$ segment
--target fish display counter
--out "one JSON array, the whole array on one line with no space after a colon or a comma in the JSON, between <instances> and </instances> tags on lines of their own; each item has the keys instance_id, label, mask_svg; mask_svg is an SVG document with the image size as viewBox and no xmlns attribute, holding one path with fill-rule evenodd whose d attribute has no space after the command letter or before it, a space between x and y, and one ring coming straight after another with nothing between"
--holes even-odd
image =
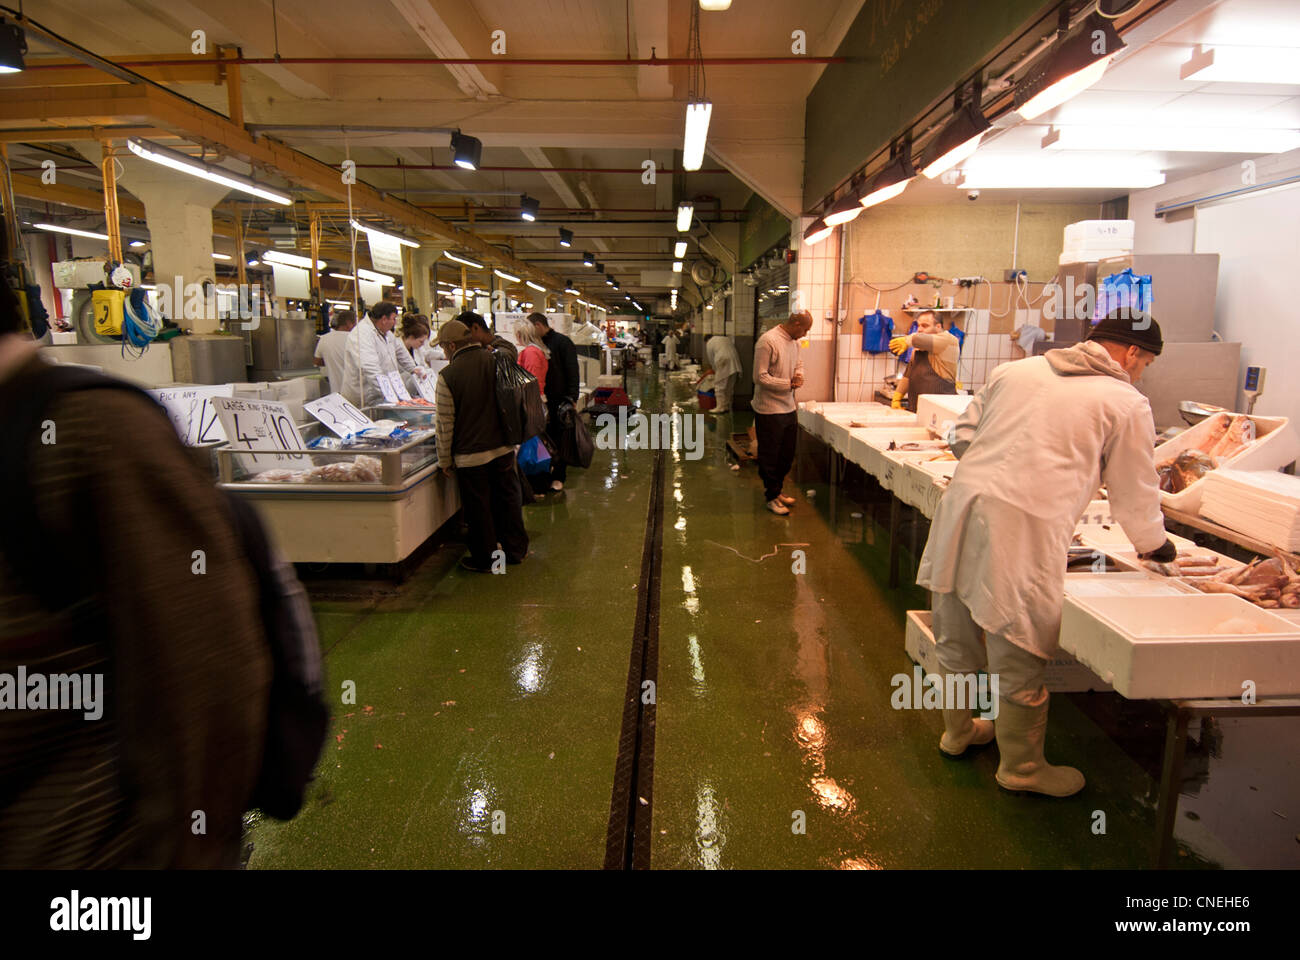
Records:
<instances>
[{"instance_id":1,"label":"fish display counter","mask_svg":"<svg viewBox=\"0 0 1300 960\"><path fill-rule=\"evenodd\" d=\"M823 442L836 454L859 466L903 503L932 518L956 467L956 459L949 451L945 440L936 437L933 431L918 424L918 415L877 403L810 403L799 404L798 421L807 433Z\"/></svg>"},{"instance_id":2,"label":"fish display counter","mask_svg":"<svg viewBox=\"0 0 1300 960\"><path fill-rule=\"evenodd\" d=\"M400 564L461 508L456 484L437 469L436 437L432 429L414 429L392 442L386 437L348 443L329 438L319 424L303 426L302 435L310 448L303 451L248 452L224 446L217 451L221 487L252 502L270 530L279 549L293 562Z\"/></svg>"}]
</instances>

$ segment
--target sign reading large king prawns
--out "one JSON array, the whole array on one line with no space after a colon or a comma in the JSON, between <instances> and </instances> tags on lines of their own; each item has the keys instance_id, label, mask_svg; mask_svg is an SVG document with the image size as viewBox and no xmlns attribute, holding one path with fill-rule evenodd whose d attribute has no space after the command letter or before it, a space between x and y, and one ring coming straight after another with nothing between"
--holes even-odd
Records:
<instances>
[{"instance_id":1,"label":"sign reading large king prawns","mask_svg":"<svg viewBox=\"0 0 1300 960\"><path fill-rule=\"evenodd\" d=\"M237 398L214 397L210 401L226 433L230 446L234 449L249 452L248 460L262 469L267 469L269 463L298 467L305 454L305 446L286 405L278 401Z\"/></svg>"}]
</instances>

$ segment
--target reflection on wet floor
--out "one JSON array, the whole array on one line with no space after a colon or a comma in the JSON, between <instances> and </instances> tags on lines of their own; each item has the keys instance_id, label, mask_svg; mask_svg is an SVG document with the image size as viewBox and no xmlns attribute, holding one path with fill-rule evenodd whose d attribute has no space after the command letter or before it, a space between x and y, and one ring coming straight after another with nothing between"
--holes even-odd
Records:
<instances>
[{"instance_id":1,"label":"reflection on wet floor","mask_svg":"<svg viewBox=\"0 0 1300 960\"><path fill-rule=\"evenodd\" d=\"M927 602L916 587L888 590L883 507L838 491L834 525L830 524L830 488L814 478L787 487L798 499L790 518L764 512L754 465L732 472L723 446L727 433L748 427L747 414L702 427L674 421L666 474L651 864L657 868L696 868L1147 867L1164 722L1158 708L1109 694L1058 695L1053 699L1048 746L1051 760L1080 766L1090 783L1081 795L1061 801L1007 795L993 784L996 747L959 762L939 757L940 718L931 711L892 709L890 677L913 669L903 650L903 612ZM336 705L329 745L304 812L290 824L260 821L252 829L251 867L600 867L603 859L654 451L597 449L591 470L571 470L566 492L525 508L534 555L503 577L477 577L456 570L457 545L440 547L399 589L374 592L333 589L315 601L331 684L356 683L357 705ZM1300 866L1300 720L1208 721L1192 732L1179 819L1180 866ZM694 415L690 381L682 376L668 380L669 411ZM658 409L662 380L632 378L629 392L649 413ZM1107 833L1092 832L1096 810L1106 812ZM692 460L688 445L702 436L703 457Z\"/></svg>"}]
</instances>

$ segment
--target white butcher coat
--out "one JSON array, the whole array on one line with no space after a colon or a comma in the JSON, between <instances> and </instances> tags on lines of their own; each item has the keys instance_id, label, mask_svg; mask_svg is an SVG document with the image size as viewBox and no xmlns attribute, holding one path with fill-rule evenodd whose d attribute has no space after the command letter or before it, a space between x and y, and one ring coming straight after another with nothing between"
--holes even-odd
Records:
<instances>
[{"instance_id":1,"label":"white butcher coat","mask_svg":"<svg viewBox=\"0 0 1300 960\"><path fill-rule=\"evenodd\" d=\"M722 381L731 376L740 374L742 370L740 357L731 338L723 335L717 335L710 338L705 345L708 363L713 369L715 373L715 381Z\"/></svg>"},{"instance_id":2,"label":"white butcher coat","mask_svg":"<svg viewBox=\"0 0 1300 960\"><path fill-rule=\"evenodd\" d=\"M664 354L669 365L675 365L677 358L677 349L678 339L674 334L670 333L663 338Z\"/></svg>"},{"instance_id":3,"label":"white butcher coat","mask_svg":"<svg viewBox=\"0 0 1300 960\"><path fill-rule=\"evenodd\" d=\"M956 593L980 626L1043 658L1057 651L1067 554L1075 525L1103 481L1108 488L1112 514L1141 554L1159 549L1166 538L1153 453L1156 439L1150 404L1099 344L1087 342L997 367L950 433L949 440L960 463L935 515L916 582L938 593Z\"/></svg>"},{"instance_id":4,"label":"white butcher coat","mask_svg":"<svg viewBox=\"0 0 1300 960\"><path fill-rule=\"evenodd\" d=\"M347 350L345 354L343 396L356 406L371 406L387 402L378 383L379 375L391 372L406 374L396 355L397 340L392 332L381 336L370 317L366 316L358 322L348 334Z\"/></svg>"}]
</instances>

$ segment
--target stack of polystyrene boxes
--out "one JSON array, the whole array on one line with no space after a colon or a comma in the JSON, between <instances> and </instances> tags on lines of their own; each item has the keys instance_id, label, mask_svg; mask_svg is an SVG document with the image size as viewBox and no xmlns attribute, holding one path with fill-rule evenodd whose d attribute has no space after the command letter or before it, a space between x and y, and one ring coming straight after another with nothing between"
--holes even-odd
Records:
<instances>
[{"instance_id":1,"label":"stack of polystyrene boxes","mask_svg":"<svg viewBox=\"0 0 1300 960\"><path fill-rule=\"evenodd\" d=\"M1064 248L1059 264L1091 262L1112 258L1131 255L1133 251L1135 222L1131 220L1086 220L1067 225L1064 231Z\"/></svg>"}]
</instances>

